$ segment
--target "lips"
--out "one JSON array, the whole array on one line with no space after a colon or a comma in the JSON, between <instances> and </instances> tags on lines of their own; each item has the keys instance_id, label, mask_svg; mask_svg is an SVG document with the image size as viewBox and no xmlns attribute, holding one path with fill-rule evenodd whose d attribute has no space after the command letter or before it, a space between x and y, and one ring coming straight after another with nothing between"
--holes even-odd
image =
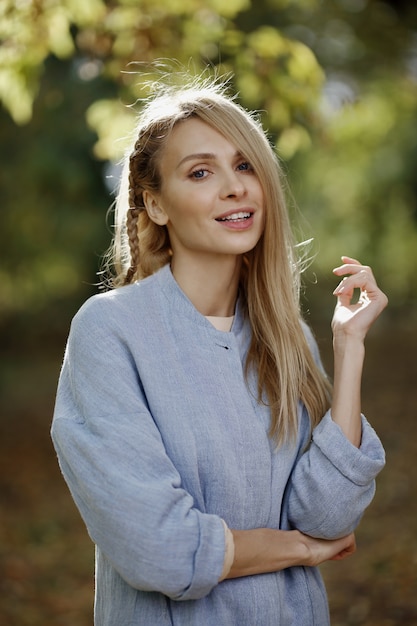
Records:
<instances>
[{"instance_id":1,"label":"lips","mask_svg":"<svg viewBox=\"0 0 417 626\"><path fill-rule=\"evenodd\" d=\"M235 222L244 221L248 219L253 216L253 211L237 211L235 212L229 212L231 213L225 215L215 219L217 220L215 221L222 222Z\"/></svg>"}]
</instances>

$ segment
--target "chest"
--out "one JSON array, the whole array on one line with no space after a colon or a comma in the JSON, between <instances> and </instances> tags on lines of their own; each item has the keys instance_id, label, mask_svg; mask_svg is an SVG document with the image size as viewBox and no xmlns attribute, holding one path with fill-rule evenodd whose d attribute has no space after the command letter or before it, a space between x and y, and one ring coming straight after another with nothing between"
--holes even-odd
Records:
<instances>
[{"instance_id":1,"label":"chest","mask_svg":"<svg viewBox=\"0 0 417 626\"><path fill-rule=\"evenodd\" d=\"M268 407L258 403L256 396L256 383L248 384L244 374L247 341L241 336L237 337L232 333L191 334L179 331L166 333L159 330L152 339L153 349L147 349L146 354L139 347L135 356L140 380L151 413L163 440L168 455L181 477L182 486L193 496L196 505L201 511L220 515L233 527L244 528L267 524L279 514L280 505L295 458L295 450L281 449L277 451L268 436L270 415Z\"/></svg>"}]
</instances>

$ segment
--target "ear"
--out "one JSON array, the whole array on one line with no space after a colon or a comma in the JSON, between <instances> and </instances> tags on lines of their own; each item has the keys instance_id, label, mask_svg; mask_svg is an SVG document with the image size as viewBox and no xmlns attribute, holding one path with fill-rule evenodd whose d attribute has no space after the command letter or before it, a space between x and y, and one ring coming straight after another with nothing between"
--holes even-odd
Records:
<instances>
[{"instance_id":1,"label":"ear","mask_svg":"<svg viewBox=\"0 0 417 626\"><path fill-rule=\"evenodd\" d=\"M169 218L160 203L157 195L149 190L145 190L143 193L143 201L144 205L149 217L152 221L158 225L162 226L167 224Z\"/></svg>"}]
</instances>

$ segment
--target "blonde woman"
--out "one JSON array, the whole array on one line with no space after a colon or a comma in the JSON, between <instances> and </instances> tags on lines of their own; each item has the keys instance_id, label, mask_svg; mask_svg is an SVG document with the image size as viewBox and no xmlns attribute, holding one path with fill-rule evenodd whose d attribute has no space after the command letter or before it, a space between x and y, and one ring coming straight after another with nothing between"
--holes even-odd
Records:
<instances>
[{"instance_id":1,"label":"blonde woman","mask_svg":"<svg viewBox=\"0 0 417 626\"><path fill-rule=\"evenodd\" d=\"M206 83L162 90L144 108L138 124L135 144L127 157L117 205L117 222L113 248L113 289L88 300L73 320L58 389L52 433L62 471L96 548L96 584L95 623L100 626L324 626L330 622L326 594L317 566L327 560L345 558L355 551L354 530L375 492L375 477L384 465L384 452L379 439L360 411L360 388L366 332L387 304L370 268L347 256L333 272L341 278L333 321L335 367L332 392L322 369L313 336L300 315L298 292L300 265L296 259L281 185L279 164L259 123L218 86ZM360 303L350 304L355 287L361 290Z\"/></svg>"}]
</instances>

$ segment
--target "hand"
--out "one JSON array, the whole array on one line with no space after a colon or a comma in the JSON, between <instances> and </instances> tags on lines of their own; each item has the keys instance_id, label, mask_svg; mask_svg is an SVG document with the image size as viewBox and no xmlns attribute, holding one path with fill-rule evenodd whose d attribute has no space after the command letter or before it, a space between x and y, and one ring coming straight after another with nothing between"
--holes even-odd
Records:
<instances>
[{"instance_id":1,"label":"hand","mask_svg":"<svg viewBox=\"0 0 417 626\"><path fill-rule=\"evenodd\" d=\"M304 565L312 566L316 566L328 560L342 560L354 554L356 550L356 543L355 536L353 533L339 539L333 540L316 539L305 535L304 537L310 554L308 561Z\"/></svg>"},{"instance_id":2,"label":"hand","mask_svg":"<svg viewBox=\"0 0 417 626\"><path fill-rule=\"evenodd\" d=\"M387 296L380 290L373 275L371 268L350 257L342 256L343 265L334 269L333 273L344 278L333 293L338 298L332 322L333 335L342 334L346 336L354 336L363 341L370 327L386 306L388 302ZM360 288L360 295L357 303L352 303L355 288Z\"/></svg>"}]
</instances>

